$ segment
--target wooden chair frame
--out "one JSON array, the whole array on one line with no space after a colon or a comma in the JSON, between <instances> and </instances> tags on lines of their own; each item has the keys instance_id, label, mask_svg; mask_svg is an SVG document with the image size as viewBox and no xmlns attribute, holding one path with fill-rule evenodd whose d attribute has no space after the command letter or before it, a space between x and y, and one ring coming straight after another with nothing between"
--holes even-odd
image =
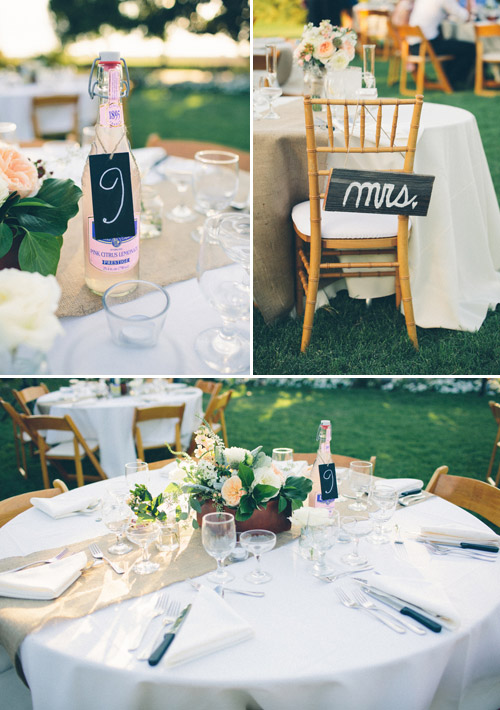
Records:
<instances>
[{"instance_id":1,"label":"wooden chair frame","mask_svg":"<svg viewBox=\"0 0 500 710\"><path fill-rule=\"evenodd\" d=\"M133 428L133 434L138 458L145 461L145 450L146 450L160 447L156 444L144 446L142 435L138 423L158 419L175 419L175 442L168 442L175 445L175 451L182 451L181 434L182 423L185 409L185 404L180 405L168 406L163 405L152 407L136 408L134 413Z\"/></svg>"},{"instance_id":2,"label":"wooden chair frame","mask_svg":"<svg viewBox=\"0 0 500 710\"><path fill-rule=\"evenodd\" d=\"M380 55L383 60L388 61L390 54L390 42L388 42L388 31L385 37L386 38L370 34L370 30L369 26L370 20L373 16L386 19L386 26L388 26L390 19L390 11L381 9L363 9L360 7L356 13L359 26L358 39L357 45L360 56L363 57L363 45L368 44L376 44L375 55ZM377 40L383 40L382 47L378 44Z\"/></svg>"},{"instance_id":3,"label":"wooden chair frame","mask_svg":"<svg viewBox=\"0 0 500 710\"><path fill-rule=\"evenodd\" d=\"M325 194L320 192L319 177L328 177L330 170L320 170L318 166L318 155L326 153L400 153L404 154L404 166L401 172L412 173L423 98L417 95L414 99L341 100L315 99L305 96L304 100L309 186L310 214L310 236L302 233L294 226L296 237L296 306L299 317L304 311L303 297L305 292L306 299L301 348L302 353L307 349L311 337L319 282L320 278L344 278L394 275L396 283L396 307L403 303L408 336L417 350L418 344L409 279L408 256L408 239L409 221L408 216L398 215L397 235L383 238L321 238L321 201ZM326 106L329 145L324 147L316 144L313 106L318 104ZM408 142L398 146L395 140L400 105L414 105ZM381 262L339 262L336 258L340 255L362 254L367 253L395 253L395 259ZM350 147L349 106L358 106L360 110L360 146ZM335 145L331 110L331 106L343 106L344 112L343 144ZM394 112L389 146L380 145L383 106L394 106ZM377 107L376 131L375 144L365 145L366 107Z\"/></svg>"},{"instance_id":4,"label":"wooden chair frame","mask_svg":"<svg viewBox=\"0 0 500 710\"><path fill-rule=\"evenodd\" d=\"M186 158L194 158L195 153L202 150L227 151L237 154L239 157L239 169L249 172L251 166L250 153L228 146L200 141L176 140L168 140L160 138L157 134L149 134L146 145L147 147L156 146L164 148L168 155L173 155Z\"/></svg>"},{"instance_id":5,"label":"wooden chair frame","mask_svg":"<svg viewBox=\"0 0 500 710\"><path fill-rule=\"evenodd\" d=\"M27 464L25 446L26 443L32 444L32 440L29 432L21 416L10 403L0 398L0 404L5 410L12 420L17 469L23 478L27 478L28 469ZM24 437L23 434L29 437L27 441Z\"/></svg>"},{"instance_id":6,"label":"wooden chair frame","mask_svg":"<svg viewBox=\"0 0 500 710\"><path fill-rule=\"evenodd\" d=\"M28 416L33 415L30 409L27 405L41 396L48 393L49 391L47 387L43 382L39 385L32 386L19 390L12 389L12 393L23 413Z\"/></svg>"},{"instance_id":7,"label":"wooden chair frame","mask_svg":"<svg viewBox=\"0 0 500 710\"><path fill-rule=\"evenodd\" d=\"M0 501L0 528L19 514L32 507L31 498L36 497L50 498L68 491L68 488L64 482L56 478L53 482L53 488L46 489L28 492L11 497Z\"/></svg>"},{"instance_id":8,"label":"wooden chair frame","mask_svg":"<svg viewBox=\"0 0 500 710\"><path fill-rule=\"evenodd\" d=\"M65 479L76 480L78 486L83 486L86 481L92 481L107 480L107 477L95 455L98 446L90 448L79 430L69 415L61 417L39 415L31 416L22 415L24 421L32 439L37 443L41 463L43 480L45 488L50 488L48 469L48 461L54 466ZM47 453L52 447L47 444L42 433L51 430L69 432L73 434L73 456L52 456ZM93 465L98 475L83 474L82 461L87 456ZM60 462L74 460L76 473L68 473ZM79 444L84 452L84 457L80 453Z\"/></svg>"},{"instance_id":9,"label":"wooden chair frame","mask_svg":"<svg viewBox=\"0 0 500 710\"><path fill-rule=\"evenodd\" d=\"M448 466L441 466L434 473L426 488L428 492L445 499L460 507L464 508L481 516L497 527L500 527L500 489L494 487L483 481L459 476L448 476Z\"/></svg>"},{"instance_id":10,"label":"wooden chair frame","mask_svg":"<svg viewBox=\"0 0 500 710\"><path fill-rule=\"evenodd\" d=\"M402 25L397 28L401 43L401 57L400 94L410 96L416 94L423 94L425 88L429 89L440 90L446 93L453 93L453 89L442 66L442 62L454 59L454 55L437 55L429 41L425 37L419 26ZM416 84L416 91L407 88L408 63L417 64L417 70L413 74ZM431 81L427 78L425 70L426 66L430 61L437 76L438 81ZM412 54L408 38L416 38L420 41L419 55Z\"/></svg>"},{"instance_id":11,"label":"wooden chair frame","mask_svg":"<svg viewBox=\"0 0 500 710\"><path fill-rule=\"evenodd\" d=\"M496 80L484 79L484 64L500 64L500 52L498 59L485 59L483 39L491 37L500 37L500 24L493 23L490 25L475 25L476 47L475 89L474 87L475 95L486 96L496 96L500 92L487 89L500 89L500 82Z\"/></svg>"},{"instance_id":12,"label":"wooden chair frame","mask_svg":"<svg viewBox=\"0 0 500 710\"><path fill-rule=\"evenodd\" d=\"M32 121L35 138L39 139L52 134L45 134L42 132L37 111L44 108L63 106L73 106L73 111L72 128L65 134L69 137L78 140L79 134L79 119L78 110L79 98L78 94L67 94L65 95L57 95L33 97L32 102Z\"/></svg>"},{"instance_id":13,"label":"wooden chair frame","mask_svg":"<svg viewBox=\"0 0 500 710\"><path fill-rule=\"evenodd\" d=\"M212 398L205 413L205 419L215 433L222 432L222 437L226 446L228 446L227 427L225 417L225 410L230 400L234 390L229 390Z\"/></svg>"},{"instance_id":14,"label":"wooden chair frame","mask_svg":"<svg viewBox=\"0 0 500 710\"><path fill-rule=\"evenodd\" d=\"M493 446L492 452L486 476L486 482L491 485L498 487L500 482L500 464L495 479L493 479L492 474L493 467L496 455L500 447L500 404L490 400L489 405L491 410L497 424L497 431Z\"/></svg>"}]
</instances>

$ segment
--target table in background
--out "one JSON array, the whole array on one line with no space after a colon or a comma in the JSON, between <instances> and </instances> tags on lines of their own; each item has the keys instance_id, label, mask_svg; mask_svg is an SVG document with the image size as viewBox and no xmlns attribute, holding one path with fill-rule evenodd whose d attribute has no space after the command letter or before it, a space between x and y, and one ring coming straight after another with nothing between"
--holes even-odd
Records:
<instances>
[{"instance_id":1,"label":"table in background","mask_svg":"<svg viewBox=\"0 0 500 710\"><path fill-rule=\"evenodd\" d=\"M200 425L203 414L202 391L195 387L189 387L173 384L165 393L133 396L128 395L115 398L89 399L73 402L61 402L62 393L53 392L38 398L36 405L36 413L48 414L59 417L69 414L85 439L96 439L99 444L99 458L103 469L109 478L123 475L125 464L137 458L132 432L133 416L136 407L171 406L186 404L181 431L181 440L184 448L188 448L192 434ZM171 421L155 421L141 423L141 429L145 446L151 441L175 442L175 423ZM47 439L47 443L52 444L65 439L59 433L51 432Z\"/></svg>"},{"instance_id":2,"label":"table in background","mask_svg":"<svg viewBox=\"0 0 500 710\"><path fill-rule=\"evenodd\" d=\"M442 585L461 618L459 630L419 636L409 631L402 637L361 612L344 608L337 599L334 586L312 577L310 564L299 555L297 541L264 555L263 566L273 574L273 581L259 588L267 595L261 599L226 594L225 601L255 628L254 639L170 669L163 662L154 668L136 660L127 649L131 632L130 619L149 602L145 597L121 602L79 619L55 622L26 637L20 648L21 661L32 692L34 710L87 710L103 706L110 710L164 710L166 703L177 710L287 710L291 708L395 710L496 710L500 705L500 597L500 559L493 563L432 556L421 543L406 541L407 561L395 553L393 545L370 545L365 541L360 542L378 572L414 577L416 564L427 580ZM104 535L105 527L87 515L55 520L32 508L0 528L0 548L4 556L18 555ZM398 510L394 519L404 531L426 524L463 523L483 530L483 524L464 511L435 496L412 507ZM196 593L186 581L169 587L170 597L184 604L195 599ZM236 586L248 588L242 577L255 566L253 559L233 565ZM106 487L104 481L64 494L85 497ZM339 544L328 554L336 562L346 548ZM154 494L163 488L167 479L158 479ZM159 588L162 583L161 572L157 572ZM4 653L0 665L9 663Z\"/></svg>"},{"instance_id":3,"label":"table in background","mask_svg":"<svg viewBox=\"0 0 500 710\"><path fill-rule=\"evenodd\" d=\"M415 173L436 175L428 217L413 217L409 248L410 277L416 323L422 327L438 327L473 331L480 327L490 306L500 303L500 212L475 118L470 112L455 107L424 102L414 166ZM294 305L294 233L290 214L293 205L308 199L306 149L303 104L301 99L283 99L287 104L276 103L281 120L261 120L254 123L254 298L267 323L290 312ZM333 165L357 169L394 169L403 166L399 154L353 154L335 156ZM369 277L362 279L347 279L347 288L351 296L365 298L388 295L394 292L394 279ZM400 106L400 126L410 123L411 106ZM327 143L327 131L317 130L317 140ZM346 288L345 281L335 282L333 289ZM322 301L318 298L318 307L328 302L324 295ZM352 144L360 145L354 134Z\"/></svg>"}]
</instances>

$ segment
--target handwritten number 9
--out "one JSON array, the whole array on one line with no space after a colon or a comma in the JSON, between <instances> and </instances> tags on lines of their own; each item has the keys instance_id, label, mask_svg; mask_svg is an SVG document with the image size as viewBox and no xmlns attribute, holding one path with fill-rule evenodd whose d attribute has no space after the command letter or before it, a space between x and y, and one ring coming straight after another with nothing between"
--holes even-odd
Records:
<instances>
[{"instance_id":1,"label":"handwritten number 9","mask_svg":"<svg viewBox=\"0 0 500 710\"><path fill-rule=\"evenodd\" d=\"M330 486L327 491L325 488L324 492L325 496L326 496L332 492L334 488L334 473L332 469L327 469L327 470L323 472L322 476L326 486L327 481L330 481Z\"/></svg>"},{"instance_id":2,"label":"handwritten number 9","mask_svg":"<svg viewBox=\"0 0 500 710\"><path fill-rule=\"evenodd\" d=\"M117 220L122 210L124 201L124 182L122 172L118 167L112 167L103 172L99 182L99 186L104 190L114 190L119 180L120 181L121 187L121 196L120 205L116 214L114 218L110 220L104 217L102 221L106 224L111 224ZM118 175L111 186L106 186L103 184L103 180L107 173L113 172L111 171L117 171Z\"/></svg>"}]
</instances>

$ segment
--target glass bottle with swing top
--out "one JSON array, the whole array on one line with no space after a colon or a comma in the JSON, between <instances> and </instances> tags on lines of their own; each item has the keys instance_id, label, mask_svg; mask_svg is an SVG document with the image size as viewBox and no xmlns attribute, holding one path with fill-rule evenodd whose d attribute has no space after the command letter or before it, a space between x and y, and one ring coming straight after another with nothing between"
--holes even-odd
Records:
<instances>
[{"instance_id":1,"label":"glass bottle with swing top","mask_svg":"<svg viewBox=\"0 0 500 710\"><path fill-rule=\"evenodd\" d=\"M118 51L101 52L99 58L94 60L89 79L89 93L92 99L97 95L99 99L99 111L94 140L88 156L108 154L112 157L116 154L128 154L129 160L133 210L133 228L130 234L117 234L109 238L96 238L96 231L89 159L87 158L82 178L85 279L87 286L96 294L101 295L111 286L118 282L139 278L140 204L140 174L127 137L122 100L129 92L129 81L127 65ZM101 177L101 188L111 192L124 190L122 176L108 170L109 175ZM93 82L94 69L97 63L97 80ZM124 285L122 294L130 290L130 285ZM126 73L126 81L123 80L122 63ZM107 220L110 224L115 217L111 214Z\"/></svg>"}]
</instances>

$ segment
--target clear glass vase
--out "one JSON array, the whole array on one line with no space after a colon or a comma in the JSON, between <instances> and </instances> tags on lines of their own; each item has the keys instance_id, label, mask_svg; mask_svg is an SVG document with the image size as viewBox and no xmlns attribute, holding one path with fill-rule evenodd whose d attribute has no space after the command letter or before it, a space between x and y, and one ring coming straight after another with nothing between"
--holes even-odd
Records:
<instances>
[{"instance_id":1,"label":"clear glass vase","mask_svg":"<svg viewBox=\"0 0 500 710\"><path fill-rule=\"evenodd\" d=\"M310 67L305 69L303 79L303 94L311 96L311 98L325 98L325 89L324 84L326 72L324 68L320 67ZM322 111L322 106L318 105L313 105L313 111Z\"/></svg>"}]
</instances>

